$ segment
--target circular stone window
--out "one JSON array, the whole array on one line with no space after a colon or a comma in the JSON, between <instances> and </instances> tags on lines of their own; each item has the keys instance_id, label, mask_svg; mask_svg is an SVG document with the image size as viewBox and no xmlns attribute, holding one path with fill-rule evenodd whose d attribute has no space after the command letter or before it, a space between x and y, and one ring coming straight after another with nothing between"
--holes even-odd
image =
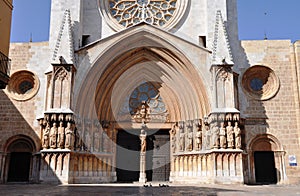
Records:
<instances>
[{"instance_id":1,"label":"circular stone window","mask_svg":"<svg viewBox=\"0 0 300 196\"><path fill-rule=\"evenodd\" d=\"M108 23L113 29L118 30L124 29L139 23L144 22L152 25L161 27L168 30L174 27L179 21L184 14L185 11L188 4L188 0L98 0L102 14Z\"/></svg>"},{"instance_id":2,"label":"circular stone window","mask_svg":"<svg viewBox=\"0 0 300 196\"><path fill-rule=\"evenodd\" d=\"M8 90L9 94L13 99L23 101L27 100L35 96L38 91L39 87L39 80L37 76L33 73L32 72L23 70L24 71L18 71L11 75L10 80L7 87L7 92Z\"/></svg>"},{"instance_id":3,"label":"circular stone window","mask_svg":"<svg viewBox=\"0 0 300 196\"><path fill-rule=\"evenodd\" d=\"M275 74L273 70L265 66L257 65L247 69L242 78L242 85L244 90L247 95L255 99L260 100L266 100L271 98L276 95L279 89L280 85L279 79L278 78Z\"/></svg>"}]
</instances>

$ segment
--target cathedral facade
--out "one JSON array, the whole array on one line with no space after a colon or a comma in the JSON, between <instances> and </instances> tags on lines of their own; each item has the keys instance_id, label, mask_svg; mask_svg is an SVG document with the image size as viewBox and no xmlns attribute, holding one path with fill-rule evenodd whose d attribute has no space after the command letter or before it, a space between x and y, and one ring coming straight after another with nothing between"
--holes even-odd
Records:
<instances>
[{"instance_id":1,"label":"cathedral facade","mask_svg":"<svg viewBox=\"0 0 300 196\"><path fill-rule=\"evenodd\" d=\"M52 0L49 41L36 43L15 43L10 45L11 75L7 88L0 91L0 179L1 183L22 181L52 183L91 183L168 181L176 183L267 184L291 184L300 182L300 169L296 162L300 155L300 119L299 90L300 42L292 43L288 40L239 41L237 31L237 13L236 0Z\"/></svg>"}]
</instances>

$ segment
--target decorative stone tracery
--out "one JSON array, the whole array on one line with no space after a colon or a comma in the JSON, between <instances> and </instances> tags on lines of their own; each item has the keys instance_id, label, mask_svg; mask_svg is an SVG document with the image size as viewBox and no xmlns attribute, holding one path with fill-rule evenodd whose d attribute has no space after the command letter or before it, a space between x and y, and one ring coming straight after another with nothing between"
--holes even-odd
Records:
<instances>
[{"instance_id":1,"label":"decorative stone tracery","mask_svg":"<svg viewBox=\"0 0 300 196\"><path fill-rule=\"evenodd\" d=\"M127 28L132 26L141 22L145 22L149 24L169 29L178 23L186 9L187 5L187 0L104 0L106 1L99 0L100 9L104 17L107 18L107 22L115 29L118 30L122 28Z\"/></svg>"},{"instance_id":2,"label":"decorative stone tracery","mask_svg":"<svg viewBox=\"0 0 300 196\"><path fill-rule=\"evenodd\" d=\"M156 1L150 0L121 0L117 1L113 0L109 0L110 11L112 16L118 21L118 23L125 27L128 27L143 21L153 25L164 26L173 16L177 8L176 4L178 0L154 0Z\"/></svg>"}]
</instances>

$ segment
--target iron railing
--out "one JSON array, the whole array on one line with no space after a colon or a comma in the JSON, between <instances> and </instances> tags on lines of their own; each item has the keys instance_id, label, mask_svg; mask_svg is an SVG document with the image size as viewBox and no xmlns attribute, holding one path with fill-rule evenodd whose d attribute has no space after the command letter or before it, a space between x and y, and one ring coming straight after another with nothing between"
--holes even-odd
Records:
<instances>
[{"instance_id":1,"label":"iron railing","mask_svg":"<svg viewBox=\"0 0 300 196\"><path fill-rule=\"evenodd\" d=\"M1 76L3 74L7 76L8 78L10 74L10 72L11 60L5 55L4 54L0 52L0 72L2 72Z\"/></svg>"}]
</instances>

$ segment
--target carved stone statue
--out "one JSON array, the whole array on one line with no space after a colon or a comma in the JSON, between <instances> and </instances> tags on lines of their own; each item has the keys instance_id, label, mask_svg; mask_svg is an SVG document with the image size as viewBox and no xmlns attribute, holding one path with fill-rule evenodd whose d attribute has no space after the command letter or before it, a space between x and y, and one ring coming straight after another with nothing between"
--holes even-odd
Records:
<instances>
[{"instance_id":1,"label":"carved stone statue","mask_svg":"<svg viewBox=\"0 0 300 196\"><path fill-rule=\"evenodd\" d=\"M189 122L187 124L187 149L188 151L192 151L193 149L193 135L192 124L193 123Z\"/></svg>"},{"instance_id":2,"label":"carved stone statue","mask_svg":"<svg viewBox=\"0 0 300 196\"><path fill-rule=\"evenodd\" d=\"M44 149L48 149L49 147L49 143L50 137L49 139L50 130L50 126L48 122L45 129L44 128L43 139L43 147Z\"/></svg>"},{"instance_id":3,"label":"carved stone statue","mask_svg":"<svg viewBox=\"0 0 300 196\"><path fill-rule=\"evenodd\" d=\"M145 129L145 124L143 123L140 136L141 144L141 153L147 152L146 151L146 133L144 127Z\"/></svg>"},{"instance_id":4,"label":"carved stone statue","mask_svg":"<svg viewBox=\"0 0 300 196\"><path fill-rule=\"evenodd\" d=\"M79 130L77 127L74 131L74 141L75 139L74 144L74 148L78 151L80 151L82 148L82 143L83 143L80 135Z\"/></svg>"},{"instance_id":5,"label":"carved stone statue","mask_svg":"<svg viewBox=\"0 0 300 196\"><path fill-rule=\"evenodd\" d=\"M84 144L85 142L85 149L86 151L90 151L91 149L91 138L90 134L89 129L86 129L85 133L85 137L84 142L85 140Z\"/></svg>"},{"instance_id":6,"label":"carved stone statue","mask_svg":"<svg viewBox=\"0 0 300 196\"><path fill-rule=\"evenodd\" d=\"M239 127L238 126L238 122L235 122L234 130L235 138L235 145L236 149L241 149L241 131Z\"/></svg>"},{"instance_id":7,"label":"carved stone statue","mask_svg":"<svg viewBox=\"0 0 300 196\"><path fill-rule=\"evenodd\" d=\"M104 131L103 130L102 137L102 148L103 152L108 152L108 137L106 132Z\"/></svg>"},{"instance_id":8,"label":"carved stone statue","mask_svg":"<svg viewBox=\"0 0 300 196\"><path fill-rule=\"evenodd\" d=\"M99 139L100 139L100 135L98 130L97 129L94 133L94 143L93 141L94 145L93 147L94 151L99 152L100 148L100 144Z\"/></svg>"},{"instance_id":9,"label":"carved stone statue","mask_svg":"<svg viewBox=\"0 0 300 196\"><path fill-rule=\"evenodd\" d=\"M65 147L72 150L74 146L73 147L74 143L74 138L73 140L74 135L72 125L69 121L67 124L67 128L65 129L66 139L65 143Z\"/></svg>"},{"instance_id":10,"label":"carved stone statue","mask_svg":"<svg viewBox=\"0 0 300 196\"><path fill-rule=\"evenodd\" d=\"M55 149L57 146L57 139L58 129L56 123L53 123L53 126L50 130L50 148L51 148Z\"/></svg>"},{"instance_id":11,"label":"carved stone statue","mask_svg":"<svg viewBox=\"0 0 300 196\"><path fill-rule=\"evenodd\" d=\"M179 149L180 151L184 151L185 147L185 135L183 125L184 124L180 124L179 127L180 131L179 136Z\"/></svg>"},{"instance_id":12,"label":"carved stone statue","mask_svg":"<svg viewBox=\"0 0 300 196\"><path fill-rule=\"evenodd\" d=\"M141 152L146 152L146 137L141 136L140 138L141 140Z\"/></svg>"},{"instance_id":13,"label":"carved stone statue","mask_svg":"<svg viewBox=\"0 0 300 196\"><path fill-rule=\"evenodd\" d=\"M169 133L170 133L171 141L171 147L172 153L175 153L176 151L176 130L177 126L175 123L172 128Z\"/></svg>"},{"instance_id":14,"label":"carved stone statue","mask_svg":"<svg viewBox=\"0 0 300 196\"><path fill-rule=\"evenodd\" d=\"M218 126L217 127L217 123L214 123L212 126L211 130L212 138L212 142L211 140L213 147L214 148L218 148L219 146L219 138L220 130Z\"/></svg>"},{"instance_id":15,"label":"carved stone statue","mask_svg":"<svg viewBox=\"0 0 300 196\"><path fill-rule=\"evenodd\" d=\"M195 121L196 135L195 133L196 141L196 150L201 150L202 148L202 133L201 124L197 121L196 123Z\"/></svg>"},{"instance_id":16,"label":"carved stone statue","mask_svg":"<svg viewBox=\"0 0 300 196\"><path fill-rule=\"evenodd\" d=\"M211 147L210 139L211 137L211 132L208 124L205 124L204 129L205 127L205 147L206 149L210 149Z\"/></svg>"},{"instance_id":17,"label":"carved stone statue","mask_svg":"<svg viewBox=\"0 0 300 196\"><path fill-rule=\"evenodd\" d=\"M229 120L227 127L226 126L227 138L228 148L231 148L231 150L234 146L234 130L233 126L232 126L230 121Z\"/></svg>"},{"instance_id":18,"label":"carved stone statue","mask_svg":"<svg viewBox=\"0 0 300 196\"><path fill-rule=\"evenodd\" d=\"M147 111L146 104L143 100L141 108L140 113L142 120L143 123L145 123L145 121L147 113Z\"/></svg>"},{"instance_id":19,"label":"carved stone statue","mask_svg":"<svg viewBox=\"0 0 300 196\"><path fill-rule=\"evenodd\" d=\"M226 143L226 129L223 122L221 122L220 131L220 147L223 149L225 149L227 144Z\"/></svg>"},{"instance_id":20,"label":"carved stone statue","mask_svg":"<svg viewBox=\"0 0 300 196\"><path fill-rule=\"evenodd\" d=\"M65 128L63 127L63 123L61 120L60 125L58 128L58 135L57 142L58 148L59 146L62 150L64 148L65 136Z\"/></svg>"}]
</instances>

